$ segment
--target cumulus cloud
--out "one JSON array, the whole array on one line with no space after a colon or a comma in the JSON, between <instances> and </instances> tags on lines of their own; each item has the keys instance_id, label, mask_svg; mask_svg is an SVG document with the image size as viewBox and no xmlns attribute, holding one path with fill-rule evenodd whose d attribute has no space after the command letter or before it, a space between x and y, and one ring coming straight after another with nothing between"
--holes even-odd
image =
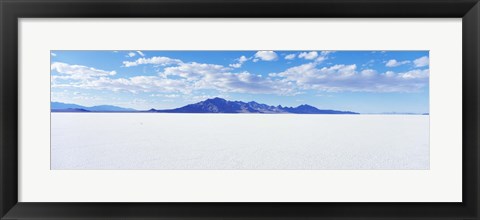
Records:
<instances>
[{"instance_id":1,"label":"cumulus cloud","mask_svg":"<svg viewBox=\"0 0 480 220\"><path fill-rule=\"evenodd\" d=\"M301 58L308 59L306 60L311 60L315 59L318 55L318 52L314 51L310 52L304 52L300 53L298 57Z\"/></svg>"},{"instance_id":2,"label":"cumulus cloud","mask_svg":"<svg viewBox=\"0 0 480 220\"><path fill-rule=\"evenodd\" d=\"M56 54L52 52L51 51L51 56L55 57L56 56L58 55Z\"/></svg>"},{"instance_id":3,"label":"cumulus cloud","mask_svg":"<svg viewBox=\"0 0 480 220\"><path fill-rule=\"evenodd\" d=\"M175 92L188 93L187 83L183 80L175 80L162 78L158 76L134 76L136 77L124 78L118 78L114 79L107 77L100 77L84 81L56 84L52 84L52 88L56 88L69 87L86 89L103 90L116 91L114 92L123 91L127 91L132 93L147 92Z\"/></svg>"},{"instance_id":4,"label":"cumulus cloud","mask_svg":"<svg viewBox=\"0 0 480 220\"><path fill-rule=\"evenodd\" d=\"M347 65L343 64L339 64L326 67L318 68L317 63L313 62L286 69L284 72L270 74L270 76L276 78L280 81L286 81L294 83L300 90L317 90L331 92L340 92L344 91L359 92L411 92L416 91L428 85L428 70L413 70L406 72L396 73L391 71L381 74L377 73L377 71L372 69L358 70L356 64Z\"/></svg>"},{"instance_id":5,"label":"cumulus cloud","mask_svg":"<svg viewBox=\"0 0 480 220\"><path fill-rule=\"evenodd\" d=\"M270 78L250 73L246 71L242 72L232 72L232 68L221 65L213 64L191 62L192 63L185 63L177 61L175 66L166 67L156 76L139 76L123 78L111 78L110 76L115 75L114 71L110 72L89 67L76 65L70 65L62 63L53 63L51 69L66 75L52 75L52 88L64 88L69 87L87 89L118 91L125 91L133 93L146 92L164 92L189 94L195 91L205 89L211 89L224 92L262 93L277 94L291 94L293 90L289 82L276 81ZM245 62L245 58L240 57L238 61ZM165 62L153 62L157 64L162 64ZM141 63L146 61L139 59ZM81 77L71 77L73 76L83 76ZM59 80L69 80L67 81L57 81ZM164 61L168 59L160 59Z\"/></svg>"},{"instance_id":6,"label":"cumulus cloud","mask_svg":"<svg viewBox=\"0 0 480 220\"><path fill-rule=\"evenodd\" d=\"M238 73L231 72L232 69L221 65L211 64L205 64L193 62L191 63L183 63L178 66L164 68L164 71L160 75L165 77L174 76L180 77L187 82L191 83L189 86L194 89L212 89L225 92L263 93L282 94L292 90L287 86L282 86L281 82L276 82L268 77L252 74L246 71Z\"/></svg>"},{"instance_id":7,"label":"cumulus cloud","mask_svg":"<svg viewBox=\"0 0 480 220\"><path fill-rule=\"evenodd\" d=\"M399 74L399 77L406 79L421 79L428 78L429 76L429 69L419 70L420 69L416 69L412 70L405 72Z\"/></svg>"},{"instance_id":8,"label":"cumulus cloud","mask_svg":"<svg viewBox=\"0 0 480 220\"><path fill-rule=\"evenodd\" d=\"M274 81L268 77L263 77L260 75L255 75L248 72L234 73L227 72L225 73L219 74L213 77L209 76L204 78L200 80L195 84L198 88L207 89L214 89L223 92L235 92L250 93L277 94L281 94L285 95L292 91L292 90L289 86L283 85L285 83Z\"/></svg>"},{"instance_id":9,"label":"cumulus cloud","mask_svg":"<svg viewBox=\"0 0 480 220\"><path fill-rule=\"evenodd\" d=\"M285 56L284 59L288 60L292 60L295 59L296 55L297 54L289 54Z\"/></svg>"},{"instance_id":10,"label":"cumulus cloud","mask_svg":"<svg viewBox=\"0 0 480 220\"><path fill-rule=\"evenodd\" d=\"M123 64L125 67L129 67L141 65L150 64L164 66L183 63L182 62L182 61L177 59L173 59L168 57L153 57L149 58L140 58L134 61L124 61Z\"/></svg>"},{"instance_id":11,"label":"cumulus cloud","mask_svg":"<svg viewBox=\"0 0 480 220\"><path fill-rule=\"evenodd\" d=\"M257 60L268 61L273 61L278 59L278 55L273 51L258 51L254 56Z\"/></svg>"},{"instance_id":12,"label":"cumulus cloud","mask_svg":"<svg viewBox=\"0 0 480 220\"><path fill-rule=\"evenodd\" d=\"M127 57L133 57L137 55L133 52L129 52L126 56Z\"/></svg>"},{"instance_id":13,"label":"cumulus cloud","mask_svg":"<svg viewBox=\"0 0 480 220\"><path fill-rule=\"evenodd\" d=\"M57 62L51 65L52 71L56 71L52 76L52 87L71 87L88 89L118 91L127 91L133 93L147 92L158 93L192 94L204 90L212 90L223 93L234 92L244 93L263 94L295 95L310 90L331 92L346 91L379 92L409 92L416 91L428 85L429 69L414 69L403 72L397 72L389 71L381 73L374 69L360 69L354 64L346 64L324 65L318 59L322 57L324 61L328 53L319 52L311 62L289 68L281 72L271 73L267 75L260 75L253 72L243 71L238 71L234 65L227 66L215 64L194 62L186 63L180 60L164 57L140 58L134 61L125 61L123 65L127 67L148 64L163 66L155 76L111 77L117 73L113 71L108 71L80 65L73 65ZM240 65L254 58L241 57L236 60Z\"/></svg>"},{"instance_id":14,"label":"cumulus cloud","mask_svg":"<svg viewBox=\"0 0 480 220\"><path fill-rule=\"evenodd\" d=\"M140 51L136 51L140 56L144 57L146 55L144 53Z\"/></svg>"},{"instance_id":15,"label":"cumulus cloud","mask_svg":"<svg viewBox=\"0 0 480 220\"><path fill-rule=\"evenodd\" d=\"M296 82L298 84L303 86L310 85L313 83L322 81L323 80L329 78L341 79L350 77L356 74L356 64L348 65L334 65L329 67L317 68L315 63L307 63L287 69L286 71L276 74L272 74L271 76L281 77L288 81Z\"/></svg>"},{"instance_id":16,"label":"cumulus cloud","mask_svg":"<svg viewBox=\"0 0 480 220\"><path fill-rule=\"evenodd\" d=\"M240 63L235 63L233 64L229 64L230 67L237 68L239 68L243 65Z\"/></svg>"},{"instance_id":17,"label":"cumulus cloud","mask_svg":"<svg viewBox=\"0 0 480 220\"><path fill-rule=\"evenodd\" d=\"M177 66L165 68L161 75L170 76L168 75L179 76L185 78L190 81L197 80L201 78L206 76L210 76L223 73L228 71L231 69L220 65L212 64L208 64L192 62L193 63L183 63Z\"/></svg>"},{"instance_id":18,"label":"cumulus cloud","mask_svg":"<svg viewBox=\"0 0 480 220\"><path fill-rule=\"evenodd\" d=\"M244 56L240 56L242 57L238 58L238 61L242 63L247 61L250 59Z\"/></svg>"},{"instance_id":19,"label":"cumulus cloud","mask_svg":"<svg viewBox=\"0 0 480 220\"><path fill-rule=\"evenodd\" d=\"M51 70L57 72L61 74L66 74L68 75L63 77L61 76L57 76L60 78L69 79L67 78L78 79L87 79L92 77L105 76L111 76L116 74L116 71L107 71L81 65L73 65L65 63L59 62L55 62L51 64Z\"/></svg>"},{"instance_id":20,"label":"cumulus cloud","mask_svg":"<svg viewBox=\"0 0 480 220\"><path fill-rule=\"evenodd\" d=\"M231 64L228 66L235 68L240 68L244 62L248 61L251 58L247 58L246 56L243 56L239 57L237 60L236 58L237 63Z\"/></svg>"},{"instance_id":21,"label":"cumulus cloud","mask_svg":"<svg viewBox=\"0 0 480 220\"><path fill-rule=\"evenodd\" d=\"M429 64L429 57L425 56L424 56L422 57L421 57L413 61L413 62L416 68L417 67L421 67L428 66Z\"/></svg>"},{"instance_id":22,"label":"cumulus cloud","mask_svg":"<svg viewBox=\"0 0 480 220\"><path fill-rule=\"evenodd\" d=\"M318 63L320 63L326 60L328 58L325 56L319 56L315 61Z\"/></svg>"},{"instance_id":23,"label":"cumulus cloud","mask_svg":"<svg viewBox=\"0 0 480 220\"><path fill-rule=\"evenodd\" d=\"M328 59L329 54L331 54L335 52L333 51L321 51L317 58L315 60L316 63L321 63L326 60Z\"/></svg>"},{"instance_id":24,"label":"cumulus cloud","mask_svg":"<svg viewBox=\"0 0 480 220\"><path fill-rule=\"evenodd\" d=\"M361 71L361 75L365 77L371 77L376 75L377 73L377 71L372 69L366 69Z\"/></svg>"},{"instance_id":25,"label":"cumulus cloud","mask_svg":"<svg viewBox=\"0 0 480 220\"><path fill-rule=\"evenodd\" d=\"M395 72L391 71L388 71L384 73L384 76L387 77L394 77L396 75Z\"/></svg>"},{"instance_id":26,"label":"cumulus cloud","mask_svg":"<svg viewBox=\"0 0 480 220\"><path fill-rule=\"evenodd\" d=\"M385 66L390 67L395 67L406 64L410 63L411 62L407 60L403 61L398 61L394 59L390 59L392 60L387 61L385 65Z\"/></svg>"}]
</instances>

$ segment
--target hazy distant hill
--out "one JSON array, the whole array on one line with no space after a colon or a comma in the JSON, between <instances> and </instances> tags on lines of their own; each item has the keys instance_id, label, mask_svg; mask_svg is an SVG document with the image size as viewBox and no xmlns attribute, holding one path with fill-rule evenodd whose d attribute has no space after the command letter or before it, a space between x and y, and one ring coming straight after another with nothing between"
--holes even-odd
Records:
<instances>
[{"instance_id":1,"label":"hazy distant hill","mask_svg":"<svg viewBox=\"0 0 480 220\"><path fill-rule=\"evenodd\" d=\"M312 106L308 105L301 105L297 107L292 107L272 106L255 102L230 101L220 98L212 98L204 101L174 109L162 110L151 109L149 112L179 113L257 113L280 114L290 113L301 114L360 114L358 113L349 111L327 110L322 110Z\"/></svg>"},{"instance_id":2,"label":"hazy distant hill","mask_svg":"<svg viewBox=\"0 0 480 220\"><path fill-rule=\"evenodd\" d=\"M116 106L108 105L103 105L88 107L83 106L74 104L63 103L59 102L51 102L51 111L54 112L128 112L137 111L137 110L129 108L124 108Z\"/></svg>"}]
</instances>

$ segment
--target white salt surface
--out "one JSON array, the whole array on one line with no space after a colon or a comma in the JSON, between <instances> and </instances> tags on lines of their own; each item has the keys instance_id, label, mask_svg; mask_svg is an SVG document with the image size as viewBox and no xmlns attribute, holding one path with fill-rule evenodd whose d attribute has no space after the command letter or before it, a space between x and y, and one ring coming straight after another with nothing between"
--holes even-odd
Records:
<instances>
[{"instance_id":1,"label":"white salt surface","mask_svg":"<svg viewBox=\"0 0 480 220\"><path fill-rule=\"evenodd\" d=\"M429 116L417 115L307 115L285 114L178 114L146 113L51 113L51 169L189 169L335 169L429 169Z\"/></svg>"}]
</instances>

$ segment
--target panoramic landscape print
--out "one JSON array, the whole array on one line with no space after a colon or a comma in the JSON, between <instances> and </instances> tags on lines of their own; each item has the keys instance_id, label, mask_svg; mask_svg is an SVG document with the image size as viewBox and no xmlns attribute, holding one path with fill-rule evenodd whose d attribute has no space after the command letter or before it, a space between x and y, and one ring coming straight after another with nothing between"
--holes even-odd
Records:
<instances>
[{"instance_id":1,"label":"panoramic landscape print","mask_svg":"<svg viewBox=\"0 0 480 220\"><path fill-rule=\"evenodd\" d=\"M86 51L57 50L50 53L51 101L51 170L87 170L142 169L173 170L308 170L429 169L429 51L334 51L326 50L296 51L156 51L152 50Z\"/></svg>"}]
</instances>

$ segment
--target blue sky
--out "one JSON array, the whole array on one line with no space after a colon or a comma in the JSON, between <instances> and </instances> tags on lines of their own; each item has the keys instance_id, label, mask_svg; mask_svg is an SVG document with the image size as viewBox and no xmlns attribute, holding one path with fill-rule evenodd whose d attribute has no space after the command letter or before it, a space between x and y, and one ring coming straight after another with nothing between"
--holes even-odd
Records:
<instances>
[{"instance_id":1,"label":"blue sky","mask_svg":"<svg viewBox=\"0 0 480 220\"><path fill-rule=\"evenodd\" d=\"M404 112L415 113L429 113L429 51L423 51L51 51L51 101L77 104L86 106L101 105L113 105L143 110L152 108L159 109L175 108L214 97L221 97L229 100L254 101L271 105L294 106L308 104L323 109L349 110L364 113Z\"/></svg>"}]
</instances>

